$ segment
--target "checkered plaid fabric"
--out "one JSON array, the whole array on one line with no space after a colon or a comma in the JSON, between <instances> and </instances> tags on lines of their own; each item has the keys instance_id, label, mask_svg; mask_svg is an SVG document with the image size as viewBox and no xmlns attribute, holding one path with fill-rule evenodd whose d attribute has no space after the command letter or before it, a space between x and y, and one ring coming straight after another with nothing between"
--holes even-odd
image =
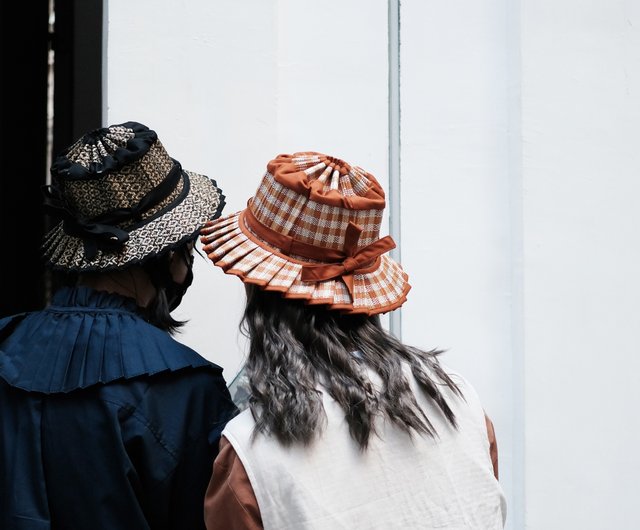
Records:
<instances>
[{"instance_id":1,"label":"checkered plaid fabric","mask_svg":"<svg viewBox=\"0 0 640 530\"><path fill-rule=\"evenodd\" d=\"M305 300L308 304L326 304L328 308L350 313L378 314L395 309L403 303L410 288L407 275L397 263L384 254L370 260L360 268L318 281L303 281L302 274L304 266L334 263L337 259L323 259L323 252L332 251L334 256L348 249L347 228L350 223L357 225L359 232L355 252L359 251L379 241L384 205L384 192L373 176L360 168L320 153L307 152L280 156L270 162L259 186L247 209L235 213L208 224L201 232L203 248L213 263L228 273L268 290L278 291L288 298ZM302 250L286 250L285 245L290 240L303 244ZM310 246L313 251L305 255Z\"/></svg>"},{"instance_id":2,"label":"checkered plaid fabric","mask_svg":"<svg viewBox=\"0 0 640 530\"><path fill-rule=\"evenodd\" d=\"M340 249L344 247L345 227L351 220L363 229L358 246L365 246L378 239L384 211L375 209L357 210L325 204L307 198L277 182L267 171L251 203L252 212L261 223L279 232L290 235L300 241L325 248ZM331 189L331 182L335 182L339 191L345 190L349 196L355 196L355 189L367 189L361 179L367 179L354 171L356 186L352 186L348 177L336 178L329 181L318 180L325 183L325 190ZM318 163L315 175L323 176L327 174L326 170L321 173L321 165ZM346 182L349 186L341 186ZM308 178L313 178L313 172Z\"/></svg>"}]
</instances>

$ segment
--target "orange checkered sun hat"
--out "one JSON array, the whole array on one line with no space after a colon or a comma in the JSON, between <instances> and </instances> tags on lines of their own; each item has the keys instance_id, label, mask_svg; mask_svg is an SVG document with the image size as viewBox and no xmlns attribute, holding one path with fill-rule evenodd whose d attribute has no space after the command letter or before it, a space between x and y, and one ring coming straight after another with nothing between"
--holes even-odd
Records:
<instances>
[{"instance_id":1,"label":"orange checkered sun hat","mask_svg":"<svg viewBox=\"0 0 640 530\"><path fill-rule=\"evenodd\" d=\"M228 273L240 277L243 282L257 285L266 290L281 292L285 298L305 300L307 304L325 304L328 308L350 313L380 314L390 311L402 305L410 288L407 273L385 253L396 247L391 236L380 238L379 233L385 206L385 193L374 176L360 168L333 157L314 152L299 152L280 155L270 162L254 197L249 200L245 209L208 223L201 232L202 247L212 262Z\"/></svg>"}]
</instances>

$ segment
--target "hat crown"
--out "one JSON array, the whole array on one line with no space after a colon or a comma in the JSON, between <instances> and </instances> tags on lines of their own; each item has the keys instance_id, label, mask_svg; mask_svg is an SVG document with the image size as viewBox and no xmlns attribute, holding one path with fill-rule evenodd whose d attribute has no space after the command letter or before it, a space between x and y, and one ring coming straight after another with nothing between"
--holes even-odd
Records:
<instances>
[{"instance_id":1,"label":"hat crown","mask_svg":"<svg viewBox=\"0 0 640 530\"><path fill-rule=\"evenodd\" d=\"M362 230L357 245L363 248L378 239L385 205L385 193L375 177L358 166L353 166L338 158L315 152L300 152L289 155L280 155L270 162L256 193L249 203L249 209L257 221L269 229L300 242L323 249L342 250L345 246L345 239L349 223L355 224Z\"/></svg>"},{"instance_id":2,"label":"hat crown","mask_svg":"<svg viewBox=\"0 0 640 530\"><path fill-rule=\"evenodd\" d=\"M127 142L131 139L135 137L135 131L131 128L120 125L117 125L106 128L99 128L87 133L70 147L69 147L64 156L71 162L79 164L87 169L91 168L91 164L97 165L101 165L106 157L113 156L116 151L121 148L126 148Z\"/></svg>"},{"instance_id":3,"label":"hat crown","mask_svg":"<svg viewBox=\"0 0 640 530\"><path fill-rule=\"evenodd\" d=\"M103 128L96 129L86 134L59 156L51 167L52 181L68 208L80 218L90 219L115 210L133 208L146 196L161 184L178 163L170 157L154 131L135 121ZM180 182L169 198L161 203L168 203L178 195L182 186ZM152 215L160 208L156 207L145 211L145 218Z\"/></svg>"}]
</instances>

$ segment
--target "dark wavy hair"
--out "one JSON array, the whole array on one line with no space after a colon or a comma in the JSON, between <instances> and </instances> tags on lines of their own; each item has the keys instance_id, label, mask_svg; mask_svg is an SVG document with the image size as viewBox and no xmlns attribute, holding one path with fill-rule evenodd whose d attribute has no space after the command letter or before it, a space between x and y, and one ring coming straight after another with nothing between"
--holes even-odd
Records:
<instances>
[{"instance_id":1,"label":"dark wavy hair","mask_svg":"<svg viewBox=\"0 0 640 530\"><path fill-rule=\"evenodd\" d=\"M434 401L450 423L456 428L456 417L438 388L444 384L461 397L459 389L441 367L437 358L441 350L425 351L405 345L383 329L378 316L347 315L318 306L308 305L301 301L285 299L278 293L264 291L257 286L246 284L247 301L240 327L249 340L249 353L246 368L250 389L249 406L256 423L254 437L261 433L274 436L284 445L309 444L322 429L326 421L319 385L342 407L352 437L362 450L366 450L371 435L375 433L374 419L381 414L406 432L436 436L435 428L418 404L402 367L407 362L420 388ZM377 388L370 381L367 369L373 370L381 379L381 387Z\"/></svg>"}]
</instances>

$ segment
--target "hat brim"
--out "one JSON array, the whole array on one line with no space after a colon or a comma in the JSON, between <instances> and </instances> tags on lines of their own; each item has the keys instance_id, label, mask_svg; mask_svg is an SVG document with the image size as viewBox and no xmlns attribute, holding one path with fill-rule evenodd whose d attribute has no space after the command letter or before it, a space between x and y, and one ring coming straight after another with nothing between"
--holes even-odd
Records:
<instances>
[{"instance_id":1,"label":"hat brim","mask_svg":"<svg viewBox=\"0 0 640 530\"><path fill-rule=\"evenodd\" d=\"M197 236L204 224L219 217L225 205L225 197L215 181L204 175L188 171L183 171L184 192L181 200L158 212L139 226L135 227L129 231L129 238L118 251L110 252L99 250L93 260L86 259L83 239L65 233L61 222L44 237L43 254L48 266L53 269L68 272L83 272L115 270L142 263L151 258L172 249Z\"/></svg>"},{"instance_id":2,"label":"hat brim","mask_svg":"<svg viewBox=\"0 0 640 530\"><path fill-rule=\"evenodd\" d=\"M304 265L310 263L284 254L252 233L243 221L243 210L207 224L201 231L203 248L209 259L226 273L238 276L243 282L257 285L265 290L280 292L285 298L302 300L309 304L323 304L329 309L351 314L361 313L370 315L384 313L397 308L403 304L411 287L408 282L408 276L397 262L387 255L380 256L370 267L353 271L353 294L350 293L344 281L340 278L317 282L301 281L301 272Z\"/></svg>"}]
</instances>

